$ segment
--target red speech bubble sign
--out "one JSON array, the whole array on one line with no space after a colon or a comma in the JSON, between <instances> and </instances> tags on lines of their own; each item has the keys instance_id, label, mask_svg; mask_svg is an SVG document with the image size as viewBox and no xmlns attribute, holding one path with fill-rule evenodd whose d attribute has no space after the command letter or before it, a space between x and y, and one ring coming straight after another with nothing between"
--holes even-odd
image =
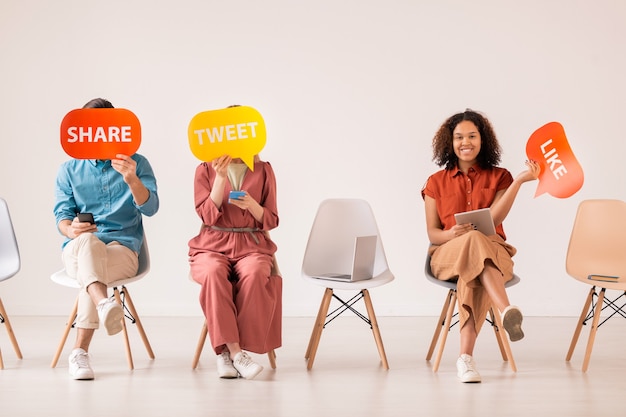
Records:
<instances>
[{"instance_id":1,"label":"red speech bubble sign","mask_svg":"<svg viewBox=\"0 0 626 417\"><path fill-rule=\"evenodd\" d=\"M70 111L63 119L60 129L60 136L61 144L65 152L70 156L77 159L114 159L117 154L133 155L139 148L141 141L141 126L137 117L129 110L118 108L87 108Z\"/></svg>"},{"instance_id":2,"label":"red speech bubble sign","mask_svg":"<svg viewBox=\"0 0 626 417\"><path fill-rule=\"evenodd\" d=\"M554 197L565 198L572 196L582 187L584 180L583 170L576 158L568 142L563 126L557 122L551 122L536 130L530 137L526 146L526 153L529 159L537 161L541 166L541 172L538 178L539 182L535 197L547 192Z\"/></svg>"}]
</instances>

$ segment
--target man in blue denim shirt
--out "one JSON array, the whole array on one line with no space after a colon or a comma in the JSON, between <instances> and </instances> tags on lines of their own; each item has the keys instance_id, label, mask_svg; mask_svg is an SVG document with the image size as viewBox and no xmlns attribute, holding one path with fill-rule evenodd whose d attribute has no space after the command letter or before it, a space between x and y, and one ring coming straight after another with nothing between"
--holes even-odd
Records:
<instances>
[{"instance_id":1,"label":"man in blue denim shirt","mask_svg":"<svg viewBox=\"0 0 626 417\"><path fill-rule=\"evenodd\" d=\"M134 276L138 268L138 255L143 239L142 215L153 216L159 208L156 180L148 160L139 154L130 156L118 154L114 160L87 160L71 159L60 166L56 181L56 199L54 210L58 230L65 236L62 254L64 265L69 276L76 279L80 285L76 323L77 336L74 348L69 358L69 371L74 379L94 379L94 373L89 363L88 349L95 330L101 321L110 336L122 330L123 311L121 305L107 295L107 284L113 281ZM103 99L93 99L82 108L112 108L111 102ZM77 213L92 213L95 223L78 220Z\"/></svg>"}]
</instances>

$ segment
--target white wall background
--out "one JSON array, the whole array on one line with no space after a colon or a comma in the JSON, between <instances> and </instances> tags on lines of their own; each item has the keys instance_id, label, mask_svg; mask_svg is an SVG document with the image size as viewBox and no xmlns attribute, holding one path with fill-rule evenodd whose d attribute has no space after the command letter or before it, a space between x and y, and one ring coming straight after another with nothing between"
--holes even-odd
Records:
<instances>
[{"instance_id":1,"label":"white wall background","mask_svg":"<svg viewBox=\"0 0 626 417\"><path fill-rule=\"evenodd\" d=\"M192 184L196 160L187 146L187 124L196 113L237 103L255 107L264 116L269 138L261 157L272 162L278 178L280 225L272 234L280 249L277 255L284 275L284 312L285 316L315 315L323 290L300 279L300 268L309 230L319 201L332 197L367 198L375 211L395 282L371 292L379 315L438 315L445 291L426 282L422 271L427 242L420 190L428 175L438 169L431 161L431 138L443 119L468 107L485 112L493 123L504 150L503 164L515 175L524 168L526 140L535 129L550 121L560 121L585 172L585 186L570 199L556 199L546 194L534 199L536 184L525 184L504 226L510 242L517 247L516 270L524 281L509 293L528 315L578 315L587 288L565 275L564 260L570 229L578 202L588 198L626 198L622 164L626 149L624 134L626 3L620 0L437 1L403 0L319 0L312 2L280 0L77 1L3 0L0 5L0 195L8 201L21 250L22 270L16 277L1 284L1 297L11 315L67 314L76 294L49 281L50 273L60 268L60 243L52 214L54 181L58 165L66 159L59 142L59 125L65 114L95 97L109 98L115 106L132 110L142 122L143 140L140 152L150 158L160 186L161 211L145 221L152 253L152 273L134 286L133 295L142 315L200 316L196 285L187 280L187 243L200 226L193 207Z\"/></svg>"}]
</instances>

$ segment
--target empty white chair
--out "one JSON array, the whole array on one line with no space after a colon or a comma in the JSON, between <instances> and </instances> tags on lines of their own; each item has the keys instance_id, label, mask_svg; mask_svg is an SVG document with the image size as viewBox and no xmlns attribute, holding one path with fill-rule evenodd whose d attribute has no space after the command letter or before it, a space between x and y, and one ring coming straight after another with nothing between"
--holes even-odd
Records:
<instances>
[{"instance_id":1,"label":"empty white chair","mask_svg":"<svg viewBox=\"0 0 626 417\"><path fill-rule=\"evenodd\" d=\"M0 198L0 282L13 277L20 269L20 257L19 250L7 203L4 199ZM7 314L0 297L0 323L4 323L10 340L12 344L17 357L22 360L22 354L15 336ZM4 369L4 365L0 349L0 369Z\"/></svg>"},{"instance_id":2,"label":"empty white chair","mask_svg":"<svg viewBox=\"0 0 626 417\"><path fill-rule=\"evenodd\" d=\"M323 329L331 321L346 311L351 311L368 324L372 330L383 368L388 369L389 367L382 339L370 295L368 290L391 282L394 278L388 266L382 241L372 209L367 201L359 199L329 199L321 202L312 226L304 256L301 275L310 283L324 287L324 293L305 355L307 362L307 369L311 369L313 365ZM373 278L354 282L341 282L315 277L328 272L348 273L352 269L355 237L374 235L378 237L374 267ZM357 292L355 296L347 300L342 300L334 290L349 290ZM363 298L367 313L363 314L355 309L354 304ZM328 309L333 298L339 302L340 306L329 314Z\"/></svg>"}]
</instances>

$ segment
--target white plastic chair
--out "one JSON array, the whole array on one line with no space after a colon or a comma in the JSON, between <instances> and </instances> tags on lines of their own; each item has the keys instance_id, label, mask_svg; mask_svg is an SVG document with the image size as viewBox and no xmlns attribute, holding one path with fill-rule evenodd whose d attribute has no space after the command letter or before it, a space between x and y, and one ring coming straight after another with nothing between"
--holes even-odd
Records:
<instances>
[{"instance_id":1,"label":"white plastic chair","mask_svg":"<svg viewBox=\"0 0 626 417\"><path fill-rule=\"evenodd\" d=\"M626 318L626 304L621 299L626 296L626 202L620 200L604 199L584 200L579 204L569 242L566 258L566 271L571 277L591 287L589 291L568 350L566 361L570 361L584 324L591 320L592 322L582 367L583 372L587 372L597 329L609 319L615 316ZM606 297L606 289L619 291L618 296L612 300ZM600 322L601 315L605 310L610 313Z\"/></svg>"},{"instance_id":2,"label":"white plastic chair","mask_svg":"<svg viewBox=\"0 0 626 417\"><path fill-rule=\"evenodd\" d=\"M302 268L302 275L308 282L325 288L324 293L305 355L308 370L312 369L322 332L325 326L348 309L368 324L372 330L383 368L389 369L388 363L370 295L368 289L380 286L390 282L395 278L388 266L382 241L373 212L368 202L360 199L329 199L321 202L312 226L304 256ZM367 280L354 282L339 282L314 277L327 272L349 273L351 269L355 237L373 235L378 236L373 278ZM355 296L346 301L336 295L334 290L350 290L358 292ZM366 315L359 312L352 306L362 298L367 311ZM340 306L329 314L328 309L333 298L340 302Z\"/></svg>"},{"instance_id":3,"label":"white plastic chair","mask_svg":"<svg viewBox=\"0 0 626 417\"><path fill-rule=\"evenodd\" d=\"M114 296L118 303L122 305L125 313L125 318L129 319L131 323L136 324L139 333L142 339L150 359L154 359L155 356L140 320L128 290L127 285L144 277L150 271L150 257L146 238L144 235L143 243L138 256L138 271L135 276L115 281L109 284L108 287L113 289ZM69 317L60 342L51 364L52 369L56 366L65 344L70 331L74 324L77 316L78 302L78 297L69 316ZM51 275L51 280L56 283L64 286L77 289L80 288L76 280L69 277L64 269ZM133 360L127 331L126 320L122 320L124 340L127 360L130 370L134 369Z\"/></svg>"},{"instance_id":4,"label":"white plastic chair","mask_svg":"<svg viewBox=\"0 0 626 417\"><path fill-rule=\"evenodd\" d=\"M433 366L433 372L437 372L439 367L449 331L459 322L452 323L453 318L459 314L455 312L457 301L457 283L452 281L445 281L437 279L433 274L430 265L430 256L426 256L425 273L426 277L430 282L448 289L444 304L426 357L426 361L430 361L438 343L439 345ZM489 310L489 317L486 321L492 325L503 361L508 361L510 368L515 373L517 369L506 333L503 326L500 314L495 314L493 305ZM517 284L521 281L520 277L514 274L512 279L505 283L505 289Z\"/></svg>"},{"instance_id":5,"label":"white plastic chair","mask_svg":"<svg viewBox=\"0 0 626 417\"><path fill-rule=\"evenodd\" d=\"M0 198L0 282L13 277L20 269L20 257L19 250L7 203L4 199ZM15 352L18 359L22 359L22 354L15 336L7 314L0 297L0 323L4 323ZM4 364L0 349L0 369L4 369Z\"/></svg>"}]
</instances>

